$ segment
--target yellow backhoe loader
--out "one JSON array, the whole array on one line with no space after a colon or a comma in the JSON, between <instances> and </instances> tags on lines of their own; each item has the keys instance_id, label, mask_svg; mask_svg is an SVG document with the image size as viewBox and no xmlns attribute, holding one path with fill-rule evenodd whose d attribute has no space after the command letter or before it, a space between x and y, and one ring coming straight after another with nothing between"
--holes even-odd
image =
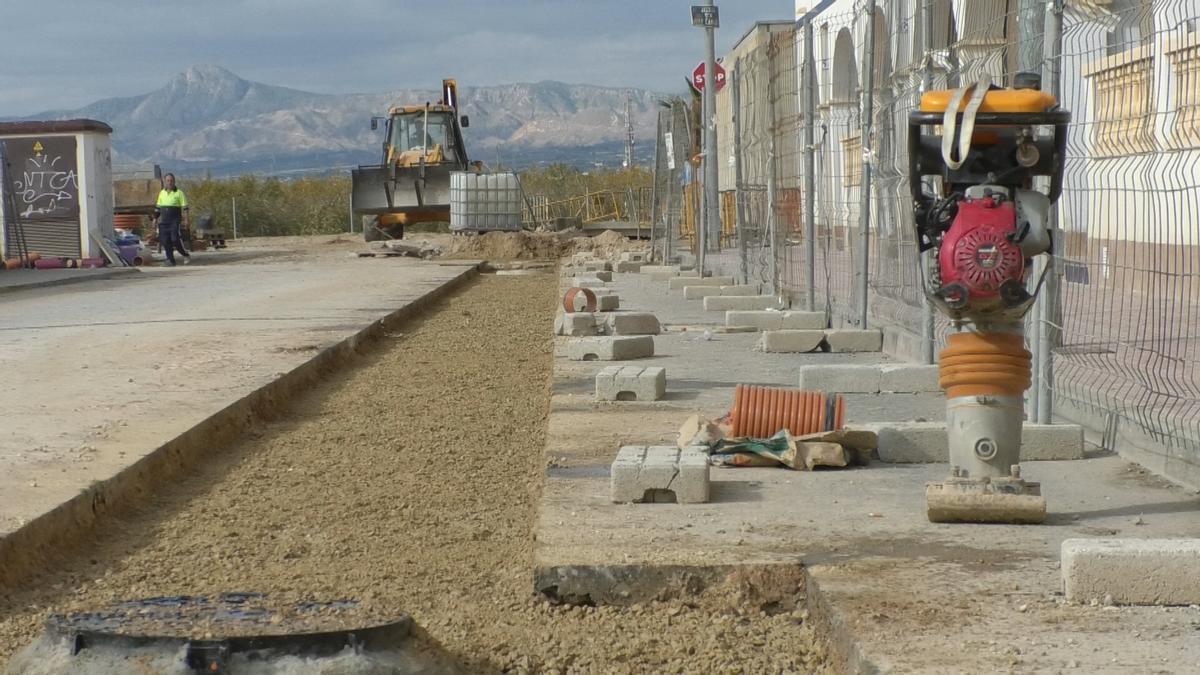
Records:
<instances>
[{"instance_id":1,"label":"yellow backhoe loader","mask_svg":"<svg viewBox=\"0 0 1200 675\"><path fill-rule=\"evenodd\" d=\"M470 124L467 116L459 117L456 80L446 78L442 83L442 100L437 103L391 107L385 118L371 118L371 129L376 130L381 119L386 122L381 165L361 165L352 172L352 210L362 223L366 241L403 238L404 226L421 222L448 222L450 207L450 173L471 169L461 131Z\"/></svg>"}]
</instances>

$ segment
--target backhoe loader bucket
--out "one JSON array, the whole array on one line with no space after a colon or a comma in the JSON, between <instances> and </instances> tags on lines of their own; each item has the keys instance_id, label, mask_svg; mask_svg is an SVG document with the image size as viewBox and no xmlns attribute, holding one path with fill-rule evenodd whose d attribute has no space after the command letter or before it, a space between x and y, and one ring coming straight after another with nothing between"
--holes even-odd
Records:
<instances>
[{"instance_id":1,"label":"backhoe loader bucket","mask_svg":"<svg viewBox=\"0 0 1200 675\"><path fill-rule=\"evenodd\" d=\"M352 209L360 215L375 215L413 211L430 211L445 210L448 216L450 201L450 176L452 167L445 165L401 168L395 170L395 180L391 178L389 169L384 166L362 166L352 171Z\"/></svg>"}]
</instances>

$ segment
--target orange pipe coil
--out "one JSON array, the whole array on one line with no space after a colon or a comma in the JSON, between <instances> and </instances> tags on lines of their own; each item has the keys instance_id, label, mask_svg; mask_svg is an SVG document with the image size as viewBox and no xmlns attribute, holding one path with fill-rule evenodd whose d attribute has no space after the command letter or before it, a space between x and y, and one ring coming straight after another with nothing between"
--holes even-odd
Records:
<instances>
[{"instance_id":1,"label":"orange pipe coil","mask_svg":"<svg viewBox=\"0 0 1200 675\"><path fill-rule=\"evenodd\" d=\"M1023 336L1015 333L987 332L979 333L963 332L948 336L948 346L941 351L939 358L939 384L945 390L947 398L982 396L1020 396L1031 386L1031 354L1025 349Z\"/></svg>"},{"instance_id":2,"label":"orange pipe coil","mask_svg":"<svg viewBox=\"0 0 1200 675\"><path fill-rule=\"evenodd\" d=\"M731 417L733 437L769 438L785 427L794 437L842 428L844 421L844 398L839 394L829 394L796 389L776 388L748 385L738 385L735 390L735 399ZM833 420L828 419L830 396L833 402Z\"/></svg>"}]
</instances>

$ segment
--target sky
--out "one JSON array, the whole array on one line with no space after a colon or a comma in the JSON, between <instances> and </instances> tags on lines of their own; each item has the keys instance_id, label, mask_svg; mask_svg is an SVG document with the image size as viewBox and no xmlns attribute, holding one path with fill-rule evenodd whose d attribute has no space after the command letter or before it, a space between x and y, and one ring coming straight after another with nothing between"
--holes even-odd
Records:
<instances>
[{"instance_id":1,"label":"sky","mask_svg":"<svg viewBox=\"0 0 1200 675\"><path fill-rule=\"evenodd\" d=\"M189 2L130 0L58 0L53 3L1 0L3 18L0 45L0 116L29 115L41 111L77 108L103 98L141 95L159 88L190 65L217 64L246 79L321 93L377 93L403 88L437 88L442 77L456 77L462 87L548 80L673 92L683 90L685 80L704 55L704 30L690 26L690 0L196 0ZM722 24L717 33L717 56L724 55L757 20L794 19L793 0L718 0Z\"/></svg>"}]
</instances>

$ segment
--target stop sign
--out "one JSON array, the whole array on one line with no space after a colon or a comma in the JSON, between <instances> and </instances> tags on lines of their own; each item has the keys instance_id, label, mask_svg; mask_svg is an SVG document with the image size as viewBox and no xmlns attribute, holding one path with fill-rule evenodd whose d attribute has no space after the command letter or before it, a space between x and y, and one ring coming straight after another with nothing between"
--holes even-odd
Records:
<instances>
[{"instance_id":1,"label":"stop sign","mask_svg":"<svg viewBox=\"0 0 1200 675\"><path fill-rule=\"evenodd\" d=\"M701 62L694 70L692 74L692 82L694 87L699 91L703 91L706 79L705 74L705 63ZM720 63L716 63L716 91L722 90L726 83L726 71Z\"/></svg>"}]
</instances>

